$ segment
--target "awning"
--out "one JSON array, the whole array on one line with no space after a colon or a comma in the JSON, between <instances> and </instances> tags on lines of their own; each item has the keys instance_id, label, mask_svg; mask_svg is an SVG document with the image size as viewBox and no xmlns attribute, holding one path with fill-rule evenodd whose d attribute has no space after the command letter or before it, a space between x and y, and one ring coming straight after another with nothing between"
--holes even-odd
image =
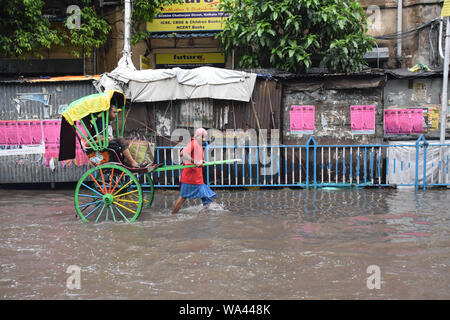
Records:
<instances>
[{"instance_id":1,"label":"awning","mask_svg":"<svg viewBox=\"0 0 450 320\"><path fill-rule=\"evenodd\" d=\"M240 71L210 67L201 67L193 69L183 69L179 68L165 69L135 70L123 68L118 68L111 72L103 74L98 81L94 84L98 91L111 90L120 90L133 102L151 102L173 100L181 100L207 98L243 101L248 102L251 98L256 80L257 74Z\"/></svg>"},{"instance_id":2,"label":"awning","mask_svg":"<svg viewBox=\"0 0 450 320\"><path fill-rule=\"evenodd\" d=\"M90 75L76 76L72 76L71 75L67 76L51 77L36 79L32 79L28 81L31 82L51 82L70 81L80 81L93 80L97 80L101 77L98 75Z\"/></svg>"},{"instance_id":3,"label":"awning","mask_svg":"<svg viewBox=\"0 0 450 320\"><path fill-rule=\"evenodd\" d=\"M422 78L435 77L442 77L443 74L442 69L437 69L429 71L426 71L412 72L405 68L403 69L386 69L385 71L389 78L394 79L409 79L409 80Z\"/></svg>"}]
</instances>

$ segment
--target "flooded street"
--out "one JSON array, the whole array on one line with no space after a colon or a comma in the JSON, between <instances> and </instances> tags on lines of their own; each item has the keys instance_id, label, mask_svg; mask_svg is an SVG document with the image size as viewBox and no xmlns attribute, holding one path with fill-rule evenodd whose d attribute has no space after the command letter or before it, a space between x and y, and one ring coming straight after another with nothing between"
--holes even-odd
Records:
<instances>
[{"instance_id":1,"label":"flooded street","mask_svg":"<svg viewBox=\"0 0 450 320\"><path fill-rule=\"evenodd\" d=\"M144 210L133 224L108 222L87 224L75 217L74 190L67 188L63 190L24 190L0 189L0 299L284 299L450 299L450 190L415 191L411 189L371 189L309 190L292 189L230 190L216 189L217 201L207 210L203 210L200 201L187 201L176 216L170 214L178 193L174 190L156 189L153 207ZM69 289L67 282L71 274L66 272L71 265L80 269L80 288ZM378 268L381 279L378 289L371 286L373 273L369 266Z\"/></svg>"}]
</instances>

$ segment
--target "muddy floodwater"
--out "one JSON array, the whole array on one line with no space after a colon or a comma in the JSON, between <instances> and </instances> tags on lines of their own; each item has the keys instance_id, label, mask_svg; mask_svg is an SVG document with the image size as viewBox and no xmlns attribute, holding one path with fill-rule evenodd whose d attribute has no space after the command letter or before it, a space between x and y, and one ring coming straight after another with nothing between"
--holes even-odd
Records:
<instances>
[{"instance_id":1,"label":"muddy floodwater","mask_svg":"<svg viewBox=\"0 0 450 320\"><path fill-rule=\"evenodd\" d=\"M156 190L152 208L143 210L138 220L131 224L120 222L85 223L76 217L73 201L74 189L66 188L62 190L40 189L0 189L0 299L304 299L450 299L450 190L432 190L416 192L412 189L364 189L320 190L283 189L273 190L216 190L218 200L207 210L203 210L199 200L188 200L177 215L171 215L171 210L178 194L176 190Z\"/></svg>"}]
</instances>

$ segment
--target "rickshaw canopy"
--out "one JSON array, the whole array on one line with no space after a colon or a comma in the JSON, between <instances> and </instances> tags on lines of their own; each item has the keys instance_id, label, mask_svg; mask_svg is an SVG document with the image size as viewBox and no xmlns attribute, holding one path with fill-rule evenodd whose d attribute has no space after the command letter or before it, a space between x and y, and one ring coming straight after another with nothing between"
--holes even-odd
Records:
<instances>
[{"instance_id":1,"label":"rickshaw canopy","mask_svg":"<svg viewBox=\"0 0 450 320\"><path fill-rule=\"evenodd\" d=\"M83 126L86 129L82 119L89 115L93 115L96 113L100 113L109 110L111 105L114 103L118 109L123 109L126 101L125 95L121 92L116 90L108 90L101 93L93 94L86 96L74 101L63 111L62 116L60 135L60 140L59 161L61 161L75 158L76 138L76 131L80 132L80 130L77 126L76 122L79 121ZM89 130L85 130L85 138L97 148L101 148L101 146L95 142ZM107 147L107 138L102 146ZM106 116L105 122L107 122L108 114ZM123 132L123 123L122 121L122 134Z\"/></svg>"},{"instance_id":2,"label":"rickshaw canopy","mask_svg":"<svg viewBox=\"0 0 450 320\"><path fill-rule=\"evenodd\" d=\"M72 102L62 114L64 118L70 125L74 125L75 121L80 120L90 114L105 111L110 109L111 103L114 98L117 108L124 108L126 100L125 96L122 92L114 90L107 90L107 91L86 96Z\"/></svg>"}]
</instances>

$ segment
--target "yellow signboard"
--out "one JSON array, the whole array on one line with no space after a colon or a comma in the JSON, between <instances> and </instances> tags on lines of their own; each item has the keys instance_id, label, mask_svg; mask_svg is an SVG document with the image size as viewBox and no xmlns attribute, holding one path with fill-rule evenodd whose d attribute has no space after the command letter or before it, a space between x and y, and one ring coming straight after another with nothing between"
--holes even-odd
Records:
<instances>
[{"instance_id":1,"label":"yellow signboard","mask_svg":"<svg viewBox=\"0 0 450 320\"><path fill-rule=\"evenodd\" d=\"M224 67L225 63L225 57L223 53L215 52L209 53L163 53L155 55L156 67L160 68L181 67L192 67L207 66Z\"/></svg>"},{"instance_id":2,"label":"yellow signboard","mask_svg":"<svg viewBox=\"0 0 450 320\"><path fill-rule=\"evenodd\" d=\"M450 0L444 0L444 3L442 8L441 15L442 17L446 17L450 16Z\"/></svg>"},{"instance_id":3,"label":"yellow signboard","mask_svg":"<svg viewBox=\"0 0 450 320\"><path fill-rule=\"evenodd\" d=\"M152 22L147 22L147 31L152 32L179 32L218 31L223 30L223 19L226 19L227 15L222 11L218 9L219 0L185 0L185 4L177 4L164 7L161 14L154 18Z\"/></svg>"},{"instance_id":4,"label":"yellow signboard","mask_svg":"<svg viewBox=\"0 0 450 320\"><path fill-rule=\"evenodd\" d=\"M429 107L427 110L427 118L425 122L426 122L426 127L428 130L429 131L435 131L439 130L440 111L440 107Z\"/></svg>"},{"instance_id":5,"label":"yellow signboard","mask_svg":"<svg viewBox=\"0 0 450 320\"><path fill-rule=\"evenodd\" d=\"M151 63L150 59L142 55L140 57L140 69L142 70L146 69L150 69L151 67Z\"/></svg>"}]
</instances>

